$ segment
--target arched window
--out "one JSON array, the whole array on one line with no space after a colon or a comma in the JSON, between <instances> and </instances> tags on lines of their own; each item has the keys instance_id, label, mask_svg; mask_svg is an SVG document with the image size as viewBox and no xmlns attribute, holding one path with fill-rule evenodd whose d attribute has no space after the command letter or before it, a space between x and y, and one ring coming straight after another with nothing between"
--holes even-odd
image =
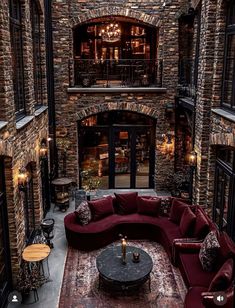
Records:
<instances>
[{"instance_id":1,"label":"arched window","mask_svg":"<svg viewBox=\"0 0 235 308\"><path fill-rule=\"evenodd\" d=\"M77 26L73 31L74 47L74 51L75 85L80 85L87 87L132 86L139 87L137 86L161 85L160 63L160 59L157 59L158 29L152 26L141 23L133 19L129 18L114 16L95 19L88 23Z\"/></svg>"},{"instance_id":2,"label":"arched window","mask_svg":"<svg viewBox=\"0 0 235 308\"><path fill-rule=\"evenodd\" d=\"M23 116L25 112L25 105L24 82L23 56L22 32L21 6L21 2L18 0L10 0L9 6L10 8L10 26L11 42L12 60L14 95L14 99L16 115L18 118Z\"/></svg>"},{"instance_id":3,"label":"arched window","mask_svg":"<svg viewBox=\"0 0 235 308\"><path fill-rule=\"evenodd\" d=\"M33 51L33 58L34 72L33 70L34 76L34 93L35 103L36 101L35 107L37 108L41 106L43 102L43 97L42 76L42 67L41 46L41 32L40 28L41 18L41 14L37 3L36 0L31 0L31 21L32 29Z\"/></svg>"},{"instance_id":4,"label":"arched window","mask_svg":"<svg viewBox=\"0 0 235 308\"><path fill-rule=\"evenodd\" d=\"M227 23L226 32L225 53L224 70L223 84L222 101L222 105L227 108L233 109L235 112L235 55L235 3L233 0L228 9Z\"/></svg>"}]
</instances>

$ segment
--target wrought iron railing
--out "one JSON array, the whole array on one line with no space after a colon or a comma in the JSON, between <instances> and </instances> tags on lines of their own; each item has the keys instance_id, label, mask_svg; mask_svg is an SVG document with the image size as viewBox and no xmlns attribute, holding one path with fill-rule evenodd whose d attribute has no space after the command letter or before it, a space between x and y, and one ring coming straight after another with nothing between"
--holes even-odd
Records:
<instances>
[{"instance_id":1,"label":"wrought iron railing","mask_svg":"<svg viewBox=\"0 0 235 308\"><path fill-rule=\"evenodd\" d=\"M140 59L140 60L129 59L109 60L77 59L70 62L70 72L72 71L71 85L85 87L162 87L162 78L163 68L162 61Z\"/></svg>"},{"instance_id":2,"label":"wrought iron railing","mask_svg":"<svg viewBox=\"0 0 235 308\"><path fill-rule=\"evenodd\" d=\"M189 97L195 99L196 95L195 76L195 62L192 60L184 59L179 62L179 71L178 90L178 95L180 96Z\"/></svg>"}]
</instances>

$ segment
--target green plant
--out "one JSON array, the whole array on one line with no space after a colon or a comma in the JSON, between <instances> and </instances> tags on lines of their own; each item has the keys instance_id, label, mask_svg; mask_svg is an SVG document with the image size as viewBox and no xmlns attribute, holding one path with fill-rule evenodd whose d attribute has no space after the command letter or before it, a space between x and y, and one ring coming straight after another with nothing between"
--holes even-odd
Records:
<instances>
[{"instance_id":1,"label":"green plant","mask_svg":"<svg viewBox=\"0 0 235 308\"><path fill-rule=\"evenodd\" d=\"M89 191L98 189L101 183L101 181L97 174L97 172L93 169L86 169L81 172L82 182L82 187L85 191Z\"/></svg>"}]
</instances>

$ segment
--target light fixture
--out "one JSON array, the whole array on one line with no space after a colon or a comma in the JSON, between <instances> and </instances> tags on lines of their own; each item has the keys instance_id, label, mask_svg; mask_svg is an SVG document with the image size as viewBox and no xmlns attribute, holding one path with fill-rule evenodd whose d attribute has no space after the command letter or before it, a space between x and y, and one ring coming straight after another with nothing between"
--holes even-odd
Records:
<instances>
[{"instance_id":1,"label":"light fixture","mask_svg":"<svg viewBox=\"0 0 235 308\"><path fill-rule=\"evenodd\" d=\"M28 175L27 169L25 167L21 167L19 170L18 179L18 186L20 191L25 191L27 185Z\"/></svg>"},{"instance_id":2,"label":"light fixture","mask_svg":"<svg viewBox=\"0 0 235 308\"><path fill-rule=\"evenodd\" d=\"M115 22L110 22L110 23L101 28L99 35L102 39L103 41L113 43L111 42L116 42L120 40L121 36L121 30L119 24Z\"/></svg>"},{"instance_id":3,"label":"light fixture","mask_svg":"<svg viewBox=\"0 0 235 308\"><path fill-rule=\"evenodd\" d=\"M171 153L173 144L172 139L170 134L166 135L167 140L166 141L165 148L166 146L166 151L167 153Z\"/></svg>"},{"instance_id":4,"label":"light fixture","mask_svg":"<svg viewBox=\"0 0 235 308\"><path fill-rule=\"evenodd\" d=\"M197 161L197 153L195 151L191 151L191 153L189 155L188 161L190 166L192 167L196 167Z\"/></svg>"},{"instance_id":5,"label":"light fixture","mask_svg":"<svg viewBox=\"0 0 235 308\"><path fill-rule=\"evenodd\" d=\"M39 154L41 159L48 157L47 156L47 146L45 142L42 142L40 147Z\"/></svg>"},{"instance_id":6,"label":"light fixture","mask_svg":"<svg viewBox=\"0 0 235 308\"><path fill-rule=\"evenodd\" d=\"M163 134L162 137L163 137L163 141L164 153L167 154L172 155L173 153L173 137L172 139L173 135L170 133L166 133L168 134Z\"/></svg>"}]
</instances>

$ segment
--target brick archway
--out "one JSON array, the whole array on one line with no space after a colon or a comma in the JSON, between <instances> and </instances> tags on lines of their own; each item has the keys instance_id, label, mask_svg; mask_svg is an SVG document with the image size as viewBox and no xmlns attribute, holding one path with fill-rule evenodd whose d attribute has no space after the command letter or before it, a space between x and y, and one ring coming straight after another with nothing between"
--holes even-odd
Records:
<instances>
[{"instance_id":1,"label":"brick archway","mask_svg":"<svg viewBox=\"0 0 235 308\"><path fill-rule=\"evenodd\" d=\"M129 111L139 113L148 116L152 117L153 119L157 119L158 115L157 110L154 108L146 106L147 105L128 103L107 103L105 104L101 104L88 107L78 112L76 117L77 121L79 121L85 118L93 115L98 113L111 111L116 110L125 111Z\"/></svg>"},{"instance_id":2,"label":"brick archway","mask_svg":"<svg viewBox=\"0 0 235 308\"><path fill-rule=\"evenodd\" d=\"M153 26L158 27L160 24L160 19L158 16L154 16L147 14L144 12L122 7L113 6L109 6L107 7L103 7L85 12L82 12L82 14L78 15L72 19L72 20L71 24L72 28L79 24L84 23L97 18L109 16L122 16L134 19Z\"/></svg>"}]
</instances>

